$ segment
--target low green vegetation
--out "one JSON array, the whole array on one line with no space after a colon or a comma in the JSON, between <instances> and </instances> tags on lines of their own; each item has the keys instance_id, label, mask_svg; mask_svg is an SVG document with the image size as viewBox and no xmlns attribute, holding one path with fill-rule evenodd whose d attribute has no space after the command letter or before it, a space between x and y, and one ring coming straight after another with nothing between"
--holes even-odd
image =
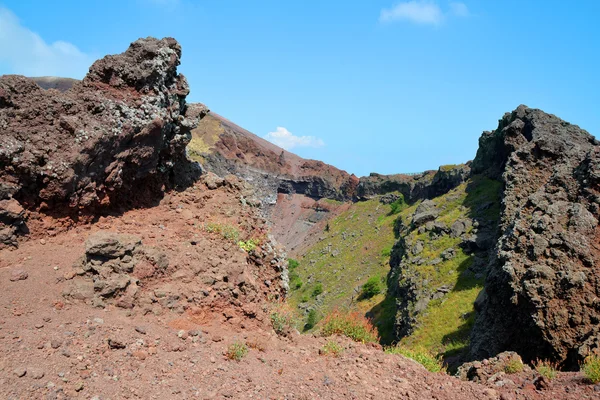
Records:
<instances>
[{"instance_id":1,"label":"low green vegetation","mask_svg":"<svg viewBox=\"0 0 600 400\"><path fill-rule=\"evenodd\" d=\"M315 327L318 322L318 317L317 312L315 309L311 309L307 314L306 323L303 330L307 331Z\"/></svg>"},{"instance_id":2,"label":"low green vegetation","mask_svg":"<svg viewBox=\"0 0 600 400\"><path fill-rule=\"evenodd\" d=\"M382 204L377 198L352 204L342 213L328 222L329 229L324 232L319 240L302 254L297 267L293 268L292 282L301 281L301 285L292 284L289 303L304 319L306 329L320 328L324 334L341 331L338 321L332 323L328 317L316 325L316 315L329 315L334 310L343 310L362 316L367 316L382 344L394 343L393 329L397 310L397 299L388 294L388 285L399 284L398 280L388 282L389 263L396 240L401 235L410 245L422 241L422 250L410 256L409 273L415 280L425 284L424 293L434 294L441 288L441 294L431 301L417 317L417 323L411 335L400 339L398 350L429 364L432 369L442 370L440 360L460 357L468 347L470 334L474 320L473 304L483 286L484 276L473 273L470 268L475 260L474 256L465 252L461 246L463 239L449 234L450 227L459 220L475 220L488 222L492 225L499 220L502 183L477 175L453 190L432 200L439 213L434 223L445 227L445 232L411 226L412 218L421 201L409 204L401 197L392 204ZM465 235L470 235L475 227L467 225Z\"/></svg>"},{"instance_id":3,"label":"low green vegetation","mask_svg":"<svg viewBox=\"0 0 600 400\"><path fill-rule=\"evenodd\" d=\"M399 213L403 210L408 207L408 205L405 201L403 196L400 193L400 197L392 203L390 205L391 208L389 212L389 215L394 215Z\"/></svg>"},{"instance_id":4,"label":"low green vegetation","mask_svg":"<svg viewBox=\"0 0 600 400\"><path fill-rule=\"evenodd\" d=\"M367 281L362 287L361 298L368 299L374 297L382 292L382 286L381 277L375 276L368 279Z\"/></svg>"},{"instance_id":5,"label":"low green vegetation","mask_svg":"<svg viewBox=\"0 0 600 400\"><path fill-rule=\"evenodd\" d=\"M329 355L334 357L338 357L342 354L344 350L342 346L335 341L333 340L329 340L322 348L320 353L324 355Z\"/></svg>"},{"instance_id":6,"label":"low green vegetation","mask_svg":"<svg viewBox=\"0 0 600 400\"><path fill-rule=\"evenodd\" d=\"M540 375L549 380L551 380L555 379L558 373L558 368L552 363L548 361L539 361L534 364L536 370Z\"/></svg>"},{"instance_id":7,"label":"low green vegetation","mask_svg":"<svg viewBox=\"0 0 600 400\"><path fill-rule=\"evenodd\" d=\"M335 310L326 316L322 323L321 332L323 336L340 335L345 336L357 342L368 343L377 342L379 339L375 328L368 319L358 312L346 312Z\"/></svg>"},{"instance_id":8,"label":"low green vegetation","mask_svg":"<svg viewBox=\"0 0 600 400\"><path fill-rule=\"evenodd\" d=\"M239 361L247 355L248 351L248 347L244 343L240 342L235 342L228 346L228 348L226 354L225 354L228 359L232 360Z\"/></svg>"},{"instance_id":9,"label":"low green vegetation","mask_svg":"<svg viewBox=\"0 0 600 400\"><path fill-rule=\"evenodd\" d=\"M409 349L425 349L444 358L460 355L467 349L471 330L474 322L474 313L473 304L483 286L483 278L474 275L469 269L475 257L466 253L460 246L461 238L446 234L441 235L415 229L404 233L408 242L415 243L419 241L423 242L423 250L417 255L421 258L420 265L415 265L413 271L421 281L425 281L432 292L441 287L445 287L448 292L436 300L430 301L426 309L419 317L419 322L413 333L400 341L400 345ZM495 222L499 219L501 186L500 182L477 176L448 193L433 200L440 213L436 221L450 228L457 220L471 218L482 218ZM416 206L411 206L399 214L399 225L408 227ZM453 256L442 258L442 253L452 248ZM483 211L474 211L483 204L487 205ZM470 234L472 227L465 233Z\"/></svg>"},{"instance_id":10,"label":"low green vegetation","mask_svg":"<svg viewBox=\"0 0 600 400\"><path fill-rule=\"evenodd\" d=\"M251 252L251 251L255 250L258 244L258 241L254 239L249 239L246 241L240 241L238 242L238 246L243 250L247 252Z\"/></svg>"},{"instance_id":11,"label":"low green vegetation","mask_svg":"<svg viewBox=\"0 0 600 400\"><path fill-rule=\"evenodd\" d=\"M323 287L322 283L318 283L318 284L314 286L311 296L313 297L317 297L319 295L323 293Z\"/></svg>"},{"instance_id":12,"label":"low green vegetation","mask_svg":"<svg viewBox=\"0 0 600 400\"><path fill-rule=\"evenodd\" d=\"M230 241L237 243L239 240L240 232L238 228L232 225L227 223L212 222L208 222L203 225L204 230L209 233L213 233L220 234L224 238Z\"/></svg>"},{"instance_id":13,"label":"low green vegetation","mask_svg":"<svg viewBox=\"0 0 600 400\"><path fill-rule=\"evenodd\" d=\"M513 374L518 373L523 371L524 367L524 365L520 358L515 357L511 357L506 363L504 366L504 372L508 374Z\"/></svg>"},{"instance_id":14,"label":"low green vegetation","mask_svg":"<svg viewBox=\"0 0 600 400\"><path fill-rule=\"evenodd\" d=\"M582 367L582 370L586 378L590 380L594 384L600 383L600 356L595 355L591 355L586 358Z\"/></svg>"},{"instance_id":15,"label":"low green vegetation","mask_svg":"<svg viewBox=\"0 0 600 400\"><path fill-rule=\"evenodd\" d=\"M425 367L428 371L436 373L441 372L445 373L446 371L442 361L441 357L432 354L430 351L423 347L417 347L409 348L401 346L388 347L385 352L392 354L400 354L417 362Z\"/></svg>"},{"instance_id":16,"label":"low green vegetation","mask_svg":"<svg viewBox=\"0 0 600 400\"><path fill-rule=\"evenodd\" d=\"M329 228L322 233L322 239L306 250L298 260L298 266L290 266L290 287L289 304L294 307L305 321L305 326L311 329L316 325L308 321L311 310L315 310L312 315L325 315L337 308L346 309L364 314L369 313L379 333L387 342L391 341L391 330L390 315L393 321L394 302L386 301L386 288L384 282L380 286L380 293L368 298L361 296L363 286L369 278L376 276L385 277L389 271L389 259L395 239L392 225L398 215L390 215L392 206L380 203L378 198L349 205L349 209L328 222ZM313 295L315 288L319 294ZM378 311L372 311L376 306ZM384 313L383 306L387 307Z\"/></svg>"},{"instance_id":17,"label":"low green vegetation","mask_svg":"<svg viewBox=\"0 0 600 400\"><path fill-rule=\"evenodd\" d=\"M301 278L295 270L299 267L299 263L296 259L288 259L289 282L290 289L294 290L298 290L303 286L303 282Z\"/></svg>"}]
</instances>

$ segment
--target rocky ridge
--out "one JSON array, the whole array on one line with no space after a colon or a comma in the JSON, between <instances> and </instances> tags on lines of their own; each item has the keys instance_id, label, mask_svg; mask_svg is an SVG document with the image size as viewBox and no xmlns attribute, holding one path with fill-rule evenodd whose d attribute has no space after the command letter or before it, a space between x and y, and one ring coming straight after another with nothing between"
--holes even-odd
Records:
<instances>
[{"instance_id":1,"label":"rocky ridge","mask_svg":"<svg viewBox=\"0 0 600 400\"><path fill-rule=\"evenodd\" d=\"M598 223L600 204L600 146L598 141L585 131L542 111L521 106L502 118L496 130L482 135L478 152L472 165L473 171L504 181L504 186L499 239L488 267L489 273L485 283L485 289L476 303L477 315L472 336L472 355L476 358L492 356L504 350L516 350L527 362L539 358L548 358L567 368L576 368L586 356L598 351L600 346L600 320L599 315L600 275L598 271L600 229Z\"/></svg>"},{"instance_id":2,"label":"rocky ridge","mask_svg":"<svg viewBox=\"0 0 600 400\"><path fill-rule=\"evenodd\" d=\"M85 79L66 91L44 90L33 81L21 76L1 76L0 84L0 168L0 243L15 245L18 232L27 232L26 219L29 211L80 218L107 209L122 209L135 204L151 202L167 188L189 184L198 174L186 159L185 148L189 141L191 130L205 113L201 107L187 108L185 98L189 91L185 78L177 72L182 49L175 40L146 38L135 41L124 54L106 57L94 63Z\"/></svg>"}]
</instances>

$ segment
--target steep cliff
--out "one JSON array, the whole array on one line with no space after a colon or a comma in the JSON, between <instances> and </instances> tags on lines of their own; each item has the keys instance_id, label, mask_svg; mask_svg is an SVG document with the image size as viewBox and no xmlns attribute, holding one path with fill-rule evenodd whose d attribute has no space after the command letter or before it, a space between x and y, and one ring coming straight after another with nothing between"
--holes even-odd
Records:
<instances>
[{"instance_id":1,"label":"steep cliff","mask_svg":"<svg viewBox=\"0 0 600 400\"><path fill-rule=\"evenodd\" d=\"M539 358L549 358L568 368L576 368L585 357L600 348L600 254L598 221L600 208L600 144L593 136L576 126L538 110L521 106L503 117L495 131L484 133L480 139L480 146L472 166L474 173L481 173L504 182L499 239L489 265L485 288L476 302L477 315L471 340L471 354L477 358L492 356L504 350L515 350L528 361Z\"/></svg>"}]
</instances>

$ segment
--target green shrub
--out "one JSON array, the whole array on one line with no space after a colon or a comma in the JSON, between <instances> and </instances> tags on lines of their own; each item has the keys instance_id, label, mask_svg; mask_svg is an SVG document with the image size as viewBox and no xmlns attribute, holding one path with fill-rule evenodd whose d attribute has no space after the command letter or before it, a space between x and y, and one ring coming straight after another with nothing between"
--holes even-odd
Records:
<instances>
[{"instance_id":1,"label":"green shrub","mask_svg":"<svg viewBox=\"0 0 600 400\"><path fill-rule=\"evenodd\" d=\"M303 294L300 300L301 303L305 303L309 301L309 297L308 294L304 294L304 296Z\"/></svg>"},{"instance_id":2,"label":"green shrub","mask_svg":"<svg viewBox=\"0 0 600 400\"><path fill-rule=\"evenodd\" d=\"M582 369L585 375L591 382L595 384L600 383L600 356L595 355L591 355L586 358L583 365Z\"/></svg>"},{"instance_id":3,"label":"green shrub","mask_svg":"<svg viewBox=\"0 0 600 400\"><path fill-rule=\"evenodd\" d=\"M408 206L405 201L403 196L401 194L400 197L392 203L390 205L391 209L388 215L394 215L399 213L405 209Z\"/></svg>"},{"instance_id":4,"label":"green shrub","mask_svg":"<svg viewBox=\"0 0 600 400\"><path fill-rule=\"evenodd\" d=\"M303 283L300 277L297 273L292 271L289 275L289 285L292 290L296 290L300 289L303 285Z\"/></svg>"},{"instance_id":5,"label":"green shrub","mask_svg":"<svg viewBox=\"0 0 600 400\"><path fill-rule=\"evenodd\" d=\"M342 346L335 341L333 340L329 340L323 347L320 353L324 355L330 355L335 357L339 357L343 352L344 350Z\"/></svg>"},{"instance_id":6,"label":"green shrub","mask_svg":"<svg viewBox=\"0 0 600 400\"><path fill-rule=\"evenodd\" d=\"M508 374L514 374L523 371L524 366L522 361L519 358L515 357L511 357L506 363L504 366L504 372Z\"/></svg>"},{"instance_id":7,"label":"green shrub","mask_svg":"<svg viewBox=\"0 0 600 400\"><path fill-rule=\"evenodd\" d=\"M251 252L252 251L256 248L258 244L256 240L252 239L250 239L246 241L240 241L238 242L238 246L242 249L247 252Z\"/></svg>"},{"instance_id":8,"label":"green shrub","mask_svg":"<svg viewBox=\"0 0 600 400\"><path fill-rule=\"evenodd\" d=\"M239 361L248 354L248 347L243 343L239 342L235 342L229 346L226 353L226 357L231 360L234 360Z\"/></svg>"},{"instance_id":9,"label":"green shrub","mask_svg":"<svg viewBox=\"0 0 600 400\"><path fill-rule=\"evenodd\" d=\"M318 320L317 312L315 309L311 309L308 314L305 326L304 325L304 330L309 330L311 329L317 324Z\"/></svg>"},{"instance_id":10,"label":"green shrub","mask_svg":"<svg viewBox=\"0 0 600 400\"><path fill-rule=\"evenodd\" d=\"M548 361L539 361L535 363L535 368L539 374L549 380L556 378L557 374L557 370L556 365Z\"/></svg>"},{"instance_id":11,"label":"green shrub","mask_svg":"<svg viewBox=\"0 0 600 400\"><path fill-rule=\"evenodd\" d=\"M324 336L330 336L336 334L346 336L355 341L364 343L377 342L379 338L376 330L369 320L362 315L356 312L343 312L336 310L326 316L321 331Z\"/></svg>"},{"instance_id":12,"label":"green shrub","mask_svg":"<svg viewBox=\"0 0 600 400\"><path fill-rule=\"evenodd\" d=\"M314 288L312 292L312 297L316 297L321 294L323 293L323 287L321 283L318 283Z\"/></svg>"},{"instance_id":13,"label":"green shrub","mask_svg":"<svg viewBox=\"0 0 600 400\"><path fill-rule=\"evenodd\" d=\"M288 260L288 268L289 270L293 270L297 268L299 266L299 262L297 260L290 258Z\"/></svg>"},{"instance_id":14,"label":"green shrub","mask_svg":"<svg viewBox=\"0 0 600 400\"><path fill-rule=\"evenodd\" d=\"M386 352L393 354L399 354L411 359L417 362L425 367L428 371L436 373L441 372L445 373L446 369L442 362L441 358L433 355L429 351L424 348L420 347L414 348L409 348L402 346L397 346L386 349Z\"/></svg>"},{"instance_id":15,"label":"green shrub","mask_svg":"<svg viewBox=\"0 0 600 400\"><path fill-rule=\"evenodd\" d=\"M381 279L377 276L368 279L366 283L362 287L361 297L365 299L369 299L376 295L381 293L382 290L381 285Z\"/></svg>"},{"instance_id":16,"label":"green shrub","mask_svg":"<svg viewBox=\"0 0 600 400\"><path fill-rule=\"evenodd\" d=\"M273 328L278 335L287 335L293 329L295 329L295 321L293 312L285 305L279 305L270 313L270 318Z\"/></svg>"},{"instance_id":17,"label":"green shrub","mask_svg":"<svg viewBox=\"0 0 600 400\"><path fill-rule=\"evenodd\" d=\"M391 246L389 247L387 247L382 250L381 255L384 257L390 257L392 250Z\"/></svg>"}]
</instances>

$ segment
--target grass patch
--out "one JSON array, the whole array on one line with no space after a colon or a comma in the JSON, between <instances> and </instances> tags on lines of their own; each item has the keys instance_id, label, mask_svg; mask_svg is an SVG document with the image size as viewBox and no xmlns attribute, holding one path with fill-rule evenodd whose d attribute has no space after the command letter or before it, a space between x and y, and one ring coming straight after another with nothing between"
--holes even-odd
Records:
<instances>
[{"instance_id":1,"label":"grass patch","mask_svg":"<svg viewBox=\"0 0 600 400\"><path fill-rule=\"evenodd\" d=\"M600 383L600 356L595 355L591 355L586 358L582 366L582 370L586 378L590 380L594 384Z\"/></svg>"},{"instance_id":2,"label":"grass patch","mask_svg":"<svg viewBox=\"0 0 600 400\"><path fill-rule=\"evenodd\" d=\"M324 290L323 287L322 283L319 283L313 288L311 296L314 298L323 293Z\"/></svg>"},{"instance_id":3,"label":"grass patch","mask_svg":"<svg viewBox=\"0 0 600 400\"><path fill-rule=\"evenodd\" d=\"M313 328L317 325L318 321L318 315L316 310L315 309L311 309L308 313L305 325L304 326L304 331L307 331Z\"/></svg>"},{"instance_id":4,"label":"grass patch","mask_svg":"<svg viewBox=\"0 0 600 400\"><path fill-rule=\"evenodd\" d=\"M523 371L524 365L522 361L519 358L515 357L511 357L506 363L504 366L504 372L508 374L513 374L518 373Z\"/></svg>"},{"instance_id":5,"label":"grass patch","mask_svg":"<svg viewBox=\"0 0 600 400\"><path fill-rule=\"evenodd\" d=\"M203 225L204 230L209 233L220 234L224 238L228 240L236 243L239 241L240 233L239 229L237 227L227 223L208 222Z\"/></svg>"},{"instance_id":6,"label":"grass patch","mask_svg":"<svg viewBox=\"0 0 600 400\"><path fill-rule=\"evenodd\" d=\"M549 380L555 379L558 373L558 369L555 364L548 361L538 361L534 363L535 369L540 375Z\"/></svg>"},{"instance_id":7,"label":"grass patch","mask_svg":"<svg viewBox=\"0 0 600 400\"><path fill-rule=\"evenodd\" d=\"M285 336L292 332L296 328L297 322L294 312L290 309L288 305L284 304L278 304L273 307L270 314L270 320L273 328L275 332L279 335L283 335Z\"/></svg>"},{"instance_id":8,"label":"grass patch","mask_svg":"<svg viewBox=\"0 0 600 400\"><path fill-rule=\"evenodd\" d=\"M390 206L390 211L388 215L394 215L399 213L408 207L408 205L405 201L404 196L400 194L398 199L391 203Z\"/></svg>"},{"instance_id":9,"label":"grass patch","mask_svg":"<svg viewBox=\"0 0 600 400\"><path fill-rule=\"evenodd\" d=\"M355 341L363 343L369 343L376 342L379 340L376 329L368 319L362 315L356 312L342 312L337 309L326 316L322 324L321 330L322 336L341 335L345 336Z\"/></svg>"},{"instance_id":10,"label":"grass patch","mask_svg":"<svg viewBox=\"0 0 600 400\"><path fill-rule=\"evenodd\" d=\"M325 355L329 355L334 357L338 357L342 354L344 350L342 346L335 341L333 340L329 340L322 348L320 352L321 354Z\"/></svg>"},{"instance_id":11,"label":"grass patch","mask_svg":"<svg viewBox=\"0 0 600 400\"><path fill-rule=\"evenodd\" d=\"M428 371L436 373L441 372L445 374L446 370L440 357L434 355L428 350L423 347L411 348L400 346L386 348L386 352L392 354L399 354L411 359L417 362L425 367Z\"/></svg>"},{"instance_id":12,"label":"grass patch","mask_svg":"<svg viewBox=\"0 0 600 400\"><path fill-rule=\"evenodd\" d=\"M329 230L321 234L323 238L308 248L298 260L298 267L293 271L290 267L290 294L287 302L295 308L302 304L302 309L316 309L319 315L326 315L334 309L347 309L364 314L384 299L385 285L381 285L382 293L369 299L359 299L362 287L371 276L387 276L389 269L389 259L394 241L393 224L398 215L389 215L390 207L379 202L379 198L350 204L346 210L329 221ZM389 330L387 336L391 335L391 325L378 320L379 313L372 322ZM318 299L312 295L316 283L321 283L323 291ZM296 288L296 282L302 282L302 286ZM335 252L336 256L331 255Z\"/></svg>"},{"instance_id":13,"label":"grass patch","mask_svg":"<svg viewBox=\"0 0 600 400\"><path fill-rule=\"evenodd\" d=\"M247 355L248 351L248 347L244 343L240 342L236 342L229 345L226 354L225 354L228 359L232 360L239 361Z\"/></svg>"},{"instance_id":14,"label":"grass patch","mask_svg":"<svg viewBox=\"0 0 600 400\"><path fill-rule=\"evenodd\" d=\"M379 276L375 276L368 279L367 281L362 287L361 297L365 299L369 299L382 292L382 284L381 280Z\"/></svg>"}]
</instances>

